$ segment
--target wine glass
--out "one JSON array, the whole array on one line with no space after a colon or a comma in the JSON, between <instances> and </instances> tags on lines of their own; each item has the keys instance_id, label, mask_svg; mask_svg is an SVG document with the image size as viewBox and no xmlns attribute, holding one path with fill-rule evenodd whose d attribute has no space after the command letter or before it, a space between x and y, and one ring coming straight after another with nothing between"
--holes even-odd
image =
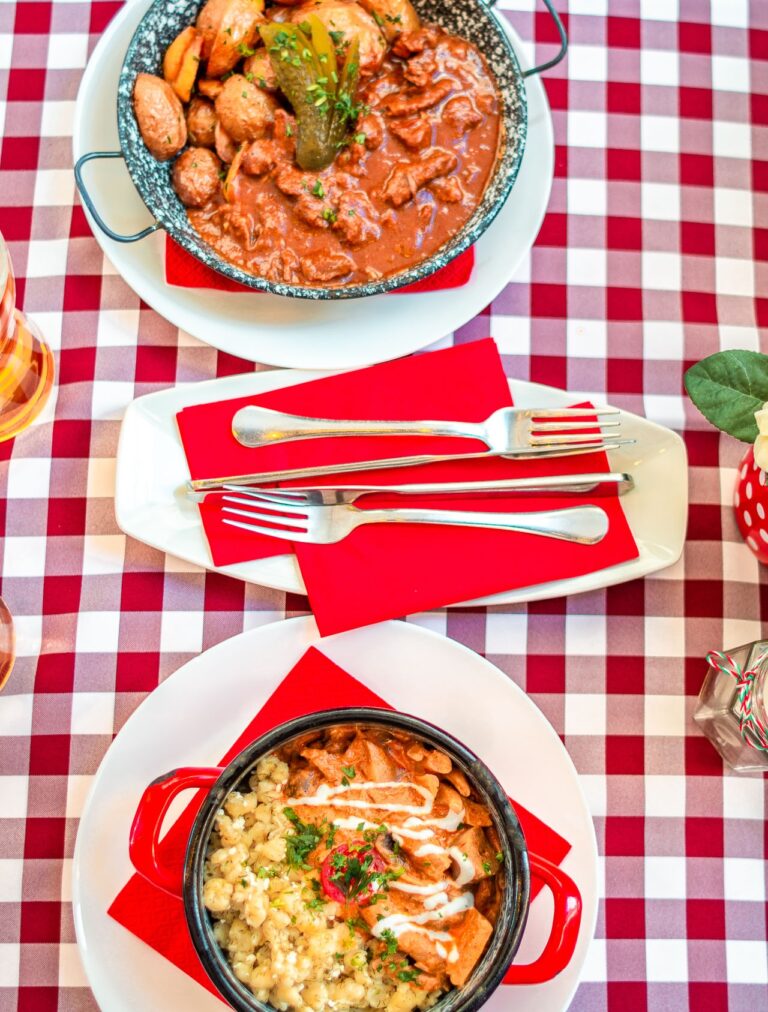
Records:
<instances>
[{"instance_id":1,"label":"wine glass","mask_svg":"<svg viewBox=\"0 0 768 1012\"><path fill-rule=\"evenodd\" d=\"M0 442L13 438L29 426L45 405L53 384L54 364L52 352L37 328L16 306L16 285L7 245L0 233ZM12 617L5 602L0 597L0 691L4 687L13 668L15 656L15 638Z\"/></svg>"},{"instance_id":2,"label":"wine glass","mask_svg":"<svg viewBox=\"0 0 768 1012\"><path fill-rule=\"evenodd\" d=\"M44 407L53 384L54 372L53 354L37 328L16 305L16 285L7 245L0 233L0 441L11 439L27 428Z\"/></svg>"}]
</instances>

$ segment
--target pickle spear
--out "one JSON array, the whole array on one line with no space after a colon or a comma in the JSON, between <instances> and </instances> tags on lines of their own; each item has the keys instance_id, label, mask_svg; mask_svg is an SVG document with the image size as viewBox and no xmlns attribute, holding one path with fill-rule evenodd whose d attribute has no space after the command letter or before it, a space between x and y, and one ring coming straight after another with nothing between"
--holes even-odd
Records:
<instances>
[{"instance_id":1,"label":"pickle spear","mask_svg":"<svg viewBox=\"0 0 768 1012\"><path fill-rule=\"evenodd\" d=\"M353 100L359 72L357 40L349 47L343 69L339 71L334 44L326 28L315 15L309 15L300 25L285 23L269 23L261 26L259 30L270 57L280 89L293 107L297 122L296 159L301 168L311 171L321 170L332 162L358 112Z\"/></svg>"}]
</instances>

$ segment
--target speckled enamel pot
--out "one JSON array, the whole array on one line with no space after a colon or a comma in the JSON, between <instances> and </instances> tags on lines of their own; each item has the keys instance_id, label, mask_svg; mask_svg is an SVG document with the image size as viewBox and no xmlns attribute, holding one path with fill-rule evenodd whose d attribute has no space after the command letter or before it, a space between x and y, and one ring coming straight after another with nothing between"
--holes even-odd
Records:
<instances>
[{"instance_id":1,"label":"speckled enamel pot","mask_svg":"<svg viewBox=\"0 0 768 1012\"><path fill-rule=\"evenodd\" d=\"M523 155L527 132L527 106L524 78L514 50L498 19L485 0L413 0L422 19L439 23L444 28L473 42L485 56L495 77L502 102L502 132L497 163L482 200L474 214L455 236L428 259L402 272L377 281L340 287L312 287L275 282L250 274L222 258L193 228L171 184L171 163L157 162L147 149L141 137L133 111L132 94L138 73L161 74L162 53L182 29L194 22L203 0L155 0L138 26L126 54L118 89L118 130L122 153L137 190L157 223L133 237L120 237L105 228L89 199L79 171L87 156L76 166L76 177L83 199L100 226L115 239L130 242L162 227L180 246L210 268L245 286L285 296L313 299L335 299L363 297L397 289L423 279L437 271L474 243L496 217L514 184Z\"/></svg>"},{"instance_id":2,"label":"speckled enamel pot","mask_svg":"<svg viewBox=\"0 0 768 1012\"><path fill-rule=\"evenodd\" d=\"M434 1012L473 1012L481 1007L501 982L521 942L527 919L530 899L529 853L517 816L498 780L478 757L453 737L419 718L384 709L363 707L322 711L283 723L255 741L222 770L176 770L152 784L141 801L132 829L131 858L139 871L163 889L183 892L186 917L194 947L210 979L227 1002L239 1012L275 1012L272 1006L258 1001L250 990L236 977L213 934L213 921L202 901L203 877L207 846L216 816L229 792L244 789L259 759L297 738L338 725L378 726L402 730L451 756L454 766L463 772L490 813L499 839L505 875L499 915L488 948L464 986L452 990L433 1007ZM172 799L174 782L184 787L203 785L190 778L210 773L209 790L196 817L187 845L183 882L162 884L148 859L142 860L141 849L136 847L137 836L147 855L151 853L149 844L159 826L158 813L165 810ZM152 797L152 792L167 791L165 808Z\"/></svg>"}]
</instances>

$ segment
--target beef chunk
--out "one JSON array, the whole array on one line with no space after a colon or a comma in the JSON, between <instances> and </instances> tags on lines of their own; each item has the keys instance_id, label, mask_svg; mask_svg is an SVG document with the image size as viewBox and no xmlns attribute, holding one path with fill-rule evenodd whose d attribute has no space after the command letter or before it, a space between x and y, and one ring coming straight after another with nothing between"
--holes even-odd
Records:
<instances>
[{"instance_id":1,"label":"beef chunk","mask_svg":"<svg viewBox=\"0 0 768 1012\"><path fill-rule=\"evenodd\" d=\"M384 198L395 207L399 207L415 196L418 191L434 179L446 175L454 170L458 164L457 156L451 152L438 148L429 148L417 161L400 163L393 168L384 186L383 193Z\"/></svg>"}]
</instances>

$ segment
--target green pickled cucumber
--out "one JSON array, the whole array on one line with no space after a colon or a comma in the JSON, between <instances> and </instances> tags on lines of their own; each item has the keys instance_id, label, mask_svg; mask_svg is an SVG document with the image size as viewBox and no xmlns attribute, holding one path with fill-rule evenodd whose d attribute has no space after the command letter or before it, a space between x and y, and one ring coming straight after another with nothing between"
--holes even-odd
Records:
<instances>
[{"instance_id":1,"label":"green pickled cucumber","mask_svg":"<svg viewBox=\"0 0 768 1012\"><path fill-rule=\"evenodd\" d=\"M358 44L356 39L349 48L343 69L339 74L334 44L325 26L316 15L310 15L300 25L269 23L260 27L260 33L269 54L279 87L292 106L297 119L296 160L301 168L310 171L320 171L332 162L357 114L354 98L359 72Z\"/></svg>"}]
</instances>

